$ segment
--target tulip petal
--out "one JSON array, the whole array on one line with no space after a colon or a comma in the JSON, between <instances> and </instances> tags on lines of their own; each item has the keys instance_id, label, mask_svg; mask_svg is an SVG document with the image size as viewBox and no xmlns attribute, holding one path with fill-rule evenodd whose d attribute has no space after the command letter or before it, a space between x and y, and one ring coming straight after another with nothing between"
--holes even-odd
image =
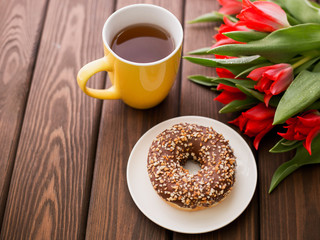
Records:
<instances>
[{"instance_id":1,"label":"tulip petal","mask_svg":"<svg viewBox=\"0 0 320 240\"><path fill-rule=\"evenodd\" d=\"M290 25L288 22L286 14L282 8L278 5L272 2L270 2L258 1L253 4L257 9L261 10L261 11L265 18L269 19L276 22L284 27L289 27Z\"/></svg>"},{"instance_id":2,"label":"tulip petal","mask_svg":"<svg viewBox=\"0 0 320 240\"><path fill-rule=\"evenodd\" d=\"M257 85L257 89L262 92L264 92L268 91L272 84L273 83L272 80L267 77L264 76L264 73L263 76L260 80Z\"/></svg>"},{"instance_id":3,"label":"tulip petal","mask_svg":"<svg viewBox=\"0 0 320 240\"><path fill-rule=\"evenodd\" d=\"M242 92L238 89L238 88L230 86L220 83L217 87L217 90L225 90L229 92L236 93Z\"/></svg>"},{"instance_id":4,"label":"tulip petal","mask_svg":"<svg viewBox=\"0 0 320 240\"><path fill-rule=\"evenodd\" d=\"M243 0L243 9L237 17L249 28L255 30L265 32L271 32L281 28L289 27L290 26L287 20L286 14L280 6L274 3L270 2L260 1L252 2L248 0Z\"/></svg>"},{"instance_id":5,"label":"tulip petal","mask_svg":"<svg viewBox=\"0 0 320 240\"><path fill-rule=\"evenodd\" d=\"M219 11L219 12L224 14L231 15L237 14L241 11L242 7L242 5L241 1L235 0L218 0L218 1L222 6Z\"/></svg>"},{"instance_id":6,"label":"tulip petal","mask_svg":"<svg viewBox=\"0 0 320 240\"><path fill-rule=\"evenodd\" d=\"M239 127L240 131L244 131L243 130L248 120L245 118L244 118L242 114L239 117L231 121L228 122L231 124L233 124Z\"/></svg>"},{"instance_id":7,"label":"tulip petal","mask_svg":"<svg viewBox=\"0 0 320 240\"><path fill-rule=\"evenodd\" d=\"M273 119L274 113L275 113L275 109L270 107L267 108L264 103L261 103L250 109L244 113L242 114L245 114L245 118L246 117L253 120L258 120Z\"/></svg>"},{"instance_id":8,"label":"tulip petal","mask_svg":"<svg viewBox=\"0 0 320 240\"><path fill-rule=\"evenodd\" d=\"M247 77L248 78L253 79L251 80L258 81L262 76L263 72L265 72L266 68L267 70L269 66L265 66L267 67L263 67L255 69L252 71L251 72Z\"/></svg>"},{"instance_id":9,"label":"tulip petal","mask_svg":"<svg viewBox=\"0 0 320 240\"><path fill-rule=\"evenodd\" d=\"M243 43L234 40L224 35L224 33L236 31L249 31L249 29L242 24L238 22L239 23L235 23L230 20L226 17L223 18L225 24L223 24L219 27L219 31L218 32L214 37L217 42L212 46L213 48L216 47L228 44L236 44Z\"/></svg>"},{"instance_id":10,"label":"tulip petal","mask_svg":"<svg viewBox=\"0 0 320 240\"><path fill-rule=\"evenodd\" d=\"M318 125L320 125L320 115L316 114L319 113L319 112L315 110L312 110L301 116L298 116L298 118L303 125L311 127Z\"/></svg>"},{"instance_id":11,"label":"tulip petal","mask_svg":"<svg viewBox=\"0 0 320 240\"><path fill-rule=\"evenodd\" d=\"M290 64L275 64L275 65L258 68L253 70L247 77L253 80L258 81L254 88L261 92L265 93L264 101L267 107L272 95L276 95L282 92L287 89L287 88L294 79L293 70Z\"/></svg>"},{"instance_id":12,"label":"tulip petal","mask_svg":"<svg viewBox=\"0 0 320 240\"><path fill-rule=\"evenodd\" d=\"M278 135L279 135L284 138L288 140L294 141L292 140L298 140L294 138L295 132L294 130L297 123L297 118L291 118L286 121L287 126L284 126L284 128L288 130L287 131L286 133L279 133L278 131Z\"/></svg>"},{"instance_id":13,"label":"tulip petal","mask_svg":"<svg viewBox=\"0 0 320 240\"><path fill-rule=\"evenodd\" d=\"M251 137L253 137L257 135L262 131L264 131L264 130L272 125L272 119L270 120L262 120L264 121L258 120L253 120L251 119L247 122L246 127L246 128L244 132L247 135Z\"/></svg>"},{"instance_id":14,"label":"tulip petal","mask_svg":"<svg viewBox=\"0 0 320 240\"><path fill-rule=\"evenodd\" d=\"M222 78L234 78L235 76L232 72L226 69L222 68L216 68L216 72L219 77Z\"/></svg>"},{"instance_id":15,"label":"tulip petal","mask_svg":"<svg viewBox=\"0 0 320 240\"><path fill-rule=\"evenodd\" d=\"M269 126L259 133L255 138L253 144L256 150L258 149L259 144L261 140L273 127L273 126L271 123L270 126Z\"/></svg>"},{"instance_id":16,"label":"tulip petal","mask_svg":"<svg viewBox=\"0 0 320 240\"><path fill-rule=\"evenodd\" d=\"M244 0L242 1L243 7L244 8L246 8L252 6L252 2L249 0Z\"/></svg>"},{"instance_id":17,"label":"tulip petal","mask_svg":"<svg viewBox=\"0 0 320 240\"><path fill-rule=\"evenodd\" d=\"M246 95L239 90L238 88L230 86L223 84L220 83L217 87L217 90L223 90L223 92L218 95L214 100L218 101L224 104L227 104L235 100L242 100L246 98Z\"/></svg>"},{"instance_id":18,"label":"tulip petal","mask_svg":"<svg viewBox=\"0 0 320 240\"><path fill-rule=\"evenodd\" d=\"M243 97L242 92L238 93L232 93L225 91L223 91L223 92L219 94L216 98L213 99L220 102L223 104L228 104L233 101L236 100L241 100L245 99L246 96L245 95L243 99Z\"/></svg>"},{"instance_id":19,"label":"tulip petal","mask_svg":"<svg viewBox=\"0 0 320 240\"><path fill-rule=\"evenodd\" d=\"M320 93L320 80L319 82L320 73L316 72L303 71L296 76L294 80L289 86L282 97L277 107L277 110L275 116L274 124L280 124L285 122L289 118L297 114L307 108L319 99Z\"/></svg>"},{"instance_id":20,"label":"tulip petal","mask_svg":"<svg viewBox=\"0 0 320 240\"><path fill-rule=\"evenodd\" d=\"M311 145L312 141L320 132L320 126L319 126L315 128L311 131L309 133L304 143L303 144L305 148L306 148L310 155L311 155Z\"/></svg>"},{"instance_id":21,"label":"tulip petal","mask_svg":"<svg viewBox=\"0 0 320 240\"><path fill-rule=\"evenodd\" d=\"M292 141L295 140L292 134L291 135L289 131L285 132L287 133L278 133L280 132L276 133L285 139L290 140Z\"/></svg>"},{"instance_id":22,"label":"tulip petal","mask_svg":"<svg viewBox=\"0 0 320 240\"><path fill-rule=\"evenodd\" d=\"M273 95L271 94L265 94L264 98L264 102L267 108L269 106L269 102Z\"/></svg>"},{"instance_id":23,"label":"tulip petal","mask_svg":"<svg viewBox=\"0 0 320 240\"><path fill-rule=\"evenodd\" d=\"M210 48L213 48L224 45L231 44L241 44L241 43L230 38L226 38L224 39L219 40ZM243 42L242 44L244 44Z\"/></svg>"},{"instance_id":24,"label":"tulip petal","mask_svg":"<svg viewBox=\"0 0 320 240\"><path fill-rule=\"evenodd\" d=\"M276 80L282 76L283 72L287 73L287 74L291 72L289 71L293 69L292 68L290 64L286 64L280 63L281 64L277 64L270 66L269 67L264 73L265 76L273 80ZM285 71L283 71L287 69L289 70Z\"/></svg>"},{"instance_id":25,"label":"tulip petal","mask_svg":"<svg viewBox=\"0 0 320 240\"><path fill-rule=\"evenodd\" d=\"M293 71L291 66L289 67L284 69L273 75L270 75L270 72L266 73L266 77L267 75L270 79L274 79L274 83L270 86L270 92L274 95L276 95L286 90L291 83L294 79Z\"/></svg>"},{"instance_id":26,"label":"tulip petal","mask_svg":"<svg viewBox=\"0 0 320 240\"><path fill-rule=\"evenodd\" d=\"M255 137L254 142L254 147L257 149L260 141L265 134L273 128L272 121L273 123L273 117L275 110L272 108L267 108L262 102L254 107L242 113L239 117L234 120L229 122L230 123L237 125L240 129L242 131L247 135L250 137Z\"/></svg>"},{"instance_id":27,"label":"tulip petal","mask_svg":"<svg viewBox=\"0 0 320 240\"><path fill-rule=\"evenodd\" d=\"M316 135L320 133L320 115L317 114L320 113L316 110L311 110L306 112L300 116L288 119L285 123L289 125L285 127L283 127L287 129L287 133L277 133L281 136L286 139L291 140L298 140L300 141L305 140L303 144L311 156L311 143L313 139Z\"/></svg>"},{"instance_id":28,"label":"tulip petal","mask_svg":"<svg viewBox=\"0 0 320 240\"><path fill-rule=\"evenodd\" d=\"M246 23L244 24L249 28L253 30L264 32L272 32L276 30L282 28L278 25L274 25L274 23L265 19L262 18L254 19L256 15L256 13L249 11L251 9L246 9L241 12L241 16L240 14L236 16L242 21Z\"/></svg>"}]
</instances>

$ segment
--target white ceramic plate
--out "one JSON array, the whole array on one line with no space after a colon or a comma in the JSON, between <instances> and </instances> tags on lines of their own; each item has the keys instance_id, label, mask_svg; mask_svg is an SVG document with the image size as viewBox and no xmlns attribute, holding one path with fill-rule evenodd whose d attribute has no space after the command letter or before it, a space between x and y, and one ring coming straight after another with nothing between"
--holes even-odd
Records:
<instances>
[{"instance_id":1,"label":"white ceramic plate","mask_svg":"<svg viewBox=\"0 0 320 240\"><path fill-rule=\"evenodd\" d=\"M220 228L228 224L238 217L246 208L250 202L255 191L257 180L257 172L255 160L251 150L247 144L240 135L228 126L216 120L208 118L196 116L184 116L171 119L163 122L155 126L148 131L138 140L131 153L128 161L127 170L127 182L130 193L135 203L144 215L157 224L167 229L182 233L190 233L194 234L212 231ZM191 212L180 210L172 207L159 197L152 186L147 173L147 154L153 140L159 133L175 124L184 122L193 123L204 126L212 126L215 131L224 135L225 139L228 139L236 157L237 164L236 173L236 181L232 190L225 200L212 208Z\"/></svg>"}]
</instances>

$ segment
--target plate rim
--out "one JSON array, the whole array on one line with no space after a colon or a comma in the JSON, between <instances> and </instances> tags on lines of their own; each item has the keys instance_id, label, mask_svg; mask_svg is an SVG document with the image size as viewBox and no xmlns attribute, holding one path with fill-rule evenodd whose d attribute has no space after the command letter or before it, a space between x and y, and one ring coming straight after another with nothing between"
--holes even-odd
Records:
<instances>
[{"instance_id":1,"label":"plate rim","mask_svg":"<svg viewBox=\"0 0 320 240\"><path fill-rule=\"evenodd\" d=\"M168 119L158 123L146 131L138 140L135 144L131 151L128 159L126 171L127 185L131 197L137 207L143 214L146 217L154 223L164 228L175 232L187 234L198 234L210 232L220 229L231 223L241 215L249 205L255 193L257 184L258 176L257 166L255 158L251 149L248 144L241 135L232 128L226 124L218 120L211 118L202 116L192 115L187 115L183 116L179 116L172 118ZM244 207L240 210L236 216L222 224L218 227L205 230L197 231L183 231L175 229L174 227L166 226L160 223L155 219L151 217L145 212L143 208L134 196L129 177L130 175L130 168L132 161L132 157L139 145L142 140L147 136L153 132L156 129L168 124L171 121L173 125L177 121L181 120L180 122L184 120L186 123L189 120L196 122L200 119L208 121L219 124L229 130L239 138L245 144L248 149L248 156L250 156L253 169L254 169L252 179L254 182L248 198ZM157 135L166 128L158 130ZM225 133L217 131L223 135L225 135ZM210 209L200 210L205 211ZM229 141L230 139L225 138ZM182 209L178 211L183 211Z\"/></svg>"}]
</instances>

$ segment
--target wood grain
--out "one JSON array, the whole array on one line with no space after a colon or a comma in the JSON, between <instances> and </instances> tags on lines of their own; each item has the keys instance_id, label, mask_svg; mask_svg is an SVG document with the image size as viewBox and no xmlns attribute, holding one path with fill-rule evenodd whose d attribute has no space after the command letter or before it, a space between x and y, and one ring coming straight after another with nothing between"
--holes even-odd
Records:
<instances>
[{"instance_id":1,"label":"wood grain","mask_svg":"<svg viewBox=\"0 0 320 240\"><path fill-rule=\"evenodd\" d=\"M178 112L179 96L180 85L178 77L168 97L159 105L152 109L142 111L133 109L123 104L120 100L114 101L104 101L103 107L97 153L93 180L93 184L88 219L86 239L169 239L170 232L158 226L145 217L135 205L128 191L126 180L126 168L129 155L133 147L140 137L149 129L161 121L177 116ZM149 3L158 5L167 9L173 13L180 19L182 19L183 11L183 2L180 0L171 1L165 0L146 1L120 0L117 3L117 9L133 3Z\"/></svg>"},{"instance_id":2,"label":"wood grain","mask_svg":"<svg viewBox=\"0 0 320 240\"><path fill-rule=\"evenodd\" d=\"M80 239L84 238L89 197L101 108L101 102L90 98L81 92L76 83L77 72L82 65L101 56L103 52L101 37L101 29L107 12L111 12L113 6L107 1L82 1L68 0L63 2L56 0L51 0L48 8L38 56L33 76L32 83L19 143L1 234L1 239ZM34 5L28 6L28 12L31 16L41 13L40 9L34 13L34 7L38 8L38 2L34 1ZM103 86L103 75L93 81L93 85L98 88ZM28 39L24 41L30 49ZM14 67L14 54L11 59Z\"/></svg>"},{"instance_id":3,"label":"wood grain","mask_svg":"<svg viewBox=\"0 0 320 240\"><path fill-rule=\"evenodd\" d=\"M0 4L0 65L0 144L0 224L1 227L11 176L17 147L27 99L32 75L32 72L35 62L44 20L46 9L47 0L36 1L32 0L23 1L19 0L1 1Z\"/></svg>"},{"instance_id":4,"label":"wood grain","mask_svg":"<svg viewBox=\"0 0 320 240\"><path fill-rule=\"evenodd\" d=\"M206 88L198 85L188 80L187 77L191 75L195 75L216 76L215 68L205 67L191 63L186 60L183 60L182 65L183 68L181 98L181 102L180 106L182 115L192 115L197 114L203 116L211 117L214 116L216 120L226 121L232 119L236 114L217 114L223 105L218 102L213 100L217 95L217 93ZM218 9L220 4L216 1L204 0L198 1L186 0L185 19L185 31L184 54L186 55L193 50L205 47L211 47L215 41L213 37L216 32L215 28L219 27L219 23L208 23L188 24L187 21L191 20L201 15ZM203 57L214 57L209 55Z\"/></svg>"},{"instance_id":5,"label":"wood grain","mask_svg":"<svg viewBox=\"0 0 320 240\"><path fill-rule=\"evenodd\" d=\"M217 113L220 105L212 99L217 95L208 88L200 86L188 80L187 77L191 75L195 75L216 76L215 69L201 66L191 63L186 60L183 60L182 65L182 75L181 94L180 109L181 115L199 115L209 117L213 115L220 117ZM188 55L190 51L204 47L209 47L213 45L214 41L212 37L216 32L214 28L220 26L216 23L187 24L187 21L191 20L201 15L219 8L218 2L207 0L194 1L188 0L186 2L185 17L185 21L184 25L185 29L184 55Z\"/></svg>"},{"instance_id":6,"label":"wood grain","mask_svg":"<svg viewBox=\"0 0 320 240\"><path fill-rule=\"evenodd\" d=\"M185 37L183 49L185 56L191 50L212 45L215 29L219 24L199 24L191 25L186 22L202 14L219 9L218 1L206 0L64 0L11 0L0 2L0 193L0 239L147 239L164 240L255 239L306 239L314 240L320 237L320 184L319 165L305 166L287 177L271 194L267 194L273 173L282 163L291 159L294 153L272 154L268 152L275 142L276 131L265 136L261 142L259 151L255 152L258 168L258 181L257 190L249 206L235 221L216 231L197 235L175 233L158 226L143 215L134 203L127 188L126 177L127 162L131 151L137 141L148 129L165 120L181 115L197 115L209 117L226 123L238 114L218 114L219 110L223 105L213 100L217 93L188 81L186 76L197 74L215 76L215 70L182 61L179 75L168 97L157 107L143 111L132 109L119 101L100 101L86 96L76 85L76 75L81 66L103 55L101 29L108 16L116 9L135 3L149 3L162 6L174 13L184 25ZM110 86L105 73L99 73L90 80L89 86L99 88ZM242 135L252 147L252 140Z\"/></svg>"},{"instance_id":7,"label":"wood grain","mask_svg":"<svg viewBox=\"0 0 320 240\"><path fill-rule=\"evenodd\" d=\"M196 115L209 117L226 123L235 117L235 114L219 114L218 112L222 105L212 99L218 95L207 88L201 87L187 80L187 75L199 75L216 76L214 69L198 66L183 60L182 69L181 99L180 104L180 115ZM259 219L258 212L259 210L257 194L256 193L249 206L235 221L221 229L204 234L190 235L175 233L173 235L173 240L192 239L202 240L209 239L258 239L259 233ZM185 21L185 40L184 51L186 56L189 51L203 47L211 46L213 42L212 36L216 33L214 29L219 24L211 24L207 23L203 24L187 25L186 21L214 10L217 10L219 6L218 2L207 0L198 0L200 1L186 0Z\"/></svg>"},{"instance_id":8,"label":"wood grain","mask_svg":"<svg viewBox=\"0 0 320 240\"><path fill-rule=\"evenodd\" d=\"M283 163L289 160L294 156L294 152L282 154L274 154L267 152L275 143L274 134L269 134L264 141L259 153L259 157L260 195L260 217L261 239L307 239L314 240L319 239L320 233L319 224L320 226L320 208L319 204L320 188L319 184L320 180L320 165L314 165L306 166L297 170L286 178L271 194L267 194L274 171Z\"/></svg>"}]
</instances>

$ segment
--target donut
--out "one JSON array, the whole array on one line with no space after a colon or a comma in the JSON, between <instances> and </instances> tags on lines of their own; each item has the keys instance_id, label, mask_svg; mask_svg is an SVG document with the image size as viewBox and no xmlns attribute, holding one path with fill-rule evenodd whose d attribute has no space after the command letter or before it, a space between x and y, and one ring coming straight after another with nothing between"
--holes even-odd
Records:
<instances>
[{"instance_id":1,"label":"donut","mask_svg":"<svg viewBox=\"0 0 320 240\"><path fill-rule=\"evenodd\" d=\"M229 194L235 181L235 177L236 159L228 141L220 134L214 131L212 127L207 127L189 123L179 123L163 131L153 140L148 152L147 163L147 169L150 180L153 187L160 197L173 207L189 211L193 211L211 207L220 202ZM189 160L195 160L200 166L200 170L194 175L182 166Z\"/></svg>"}]
</instances>

